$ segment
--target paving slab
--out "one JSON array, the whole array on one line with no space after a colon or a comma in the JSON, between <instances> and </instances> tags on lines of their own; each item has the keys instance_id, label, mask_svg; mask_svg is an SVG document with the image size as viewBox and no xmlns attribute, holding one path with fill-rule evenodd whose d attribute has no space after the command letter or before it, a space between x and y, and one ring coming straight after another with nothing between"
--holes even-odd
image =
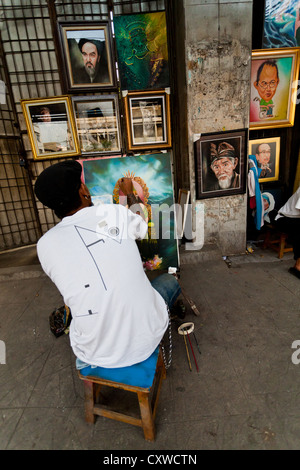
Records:
<instances>
[{"instance_id":1,"label":"paving slab","mask_svg":"<svg viewBox=\"0 0 300 470\"><path fill-rule=\"evenodd\" d=\"M99 417L93 426L84 422L83 386L75 369L75 358L70 347L68 334L56 339L49 329L49 314L63 303L60 294L36 263L31 264L35 247L30 247L28 259L22 250L22 258L14 253L0 256L0 339L6 344L6 364L0 364L0 450L61 450L136 451L265 450L291 450L299 448L300 436L300 365L292 363L292 342L300 338L300 281L287 273L294 260L289 253L280 261L275 252L255 248L253 253L224 258L216 253L216 257L198 256L194 262L181 264L180 281L186 292L195 302L200 312L198 317L186 304L186 318L172 320L173 361L162 387L156 421L157 436L154 443L145 442L141 428ZM182 321L194 321L195 333L201 355L191 335L198 371L190 349L192 372L189 367L183 337L176 332Z\"/></svg>"}]
</instances>

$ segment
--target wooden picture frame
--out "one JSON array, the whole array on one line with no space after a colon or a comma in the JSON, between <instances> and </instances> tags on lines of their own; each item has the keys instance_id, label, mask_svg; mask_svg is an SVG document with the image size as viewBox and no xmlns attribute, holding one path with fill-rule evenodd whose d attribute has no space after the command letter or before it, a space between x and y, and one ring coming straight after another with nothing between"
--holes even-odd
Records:
<instances>
[{"instance_id":1,"label":"wooden picture frame","mask_svg":"<svg viewBox=\"0 0 300 470\"><path fill-rule=\"evenodd\" d=\"M297 101L297 95L300 52L300 48L297 47L293 48L284 48L253 50L251 64L250 129L258 129L288 127L293 126L295 115L295 108Z\"/></svg>"},{"instance_id":2,"label":"wooden picture frame","mask_svg":"<svg viewBox=\"0 0 300 470\"><path fill-rule=\"evenodd\" d=\"M196 174L196 198L200 199L223 196L227 196L245 193L246 189L246 181L245 174L246 170L247 148L247 143L248 129L241 129L239 130L230 131L218 133L203 134L194 142Z\"/></svg>"},{"instance_id":3,"label":"wooden picture frame","mask_svg":"<svg viewBox=\"0 0 300 470\"><path fill-rule=\"evenodd\" d=\"M249 140L249 155L256 155L257 164L258 168L262 170L259 177L259 183L275 181L279 181L279 172L280 150L280 137L274 137L270 138L264 138L252 140Z\"/></svg>"},{"instance_id":4,"label":"wooden picture frame","mask_svg":"<svg viewBox=\"0 0 300 470\"><path fill-rule=\"evenodd\" d=\"M34 160L42 160L52 158L59 158L79 155L80 153L71 99L69 96L56 96L56 97L25 100L21 100L22 111L24 115Z\"/></svg>"},{"instance_id":5,"label":"wooden picture frame","mask_svg":"<svg viewBox=\"0 0 300 470\"><path fill-rule=\"evenodd\" d=\"M164 149L171 147L171 134L170 111L170 97L168 92L164 91L149 91L145 92L123 92L126 122L126 127L128 142L128 150Z\"/></svg>"},{"instance_id":6,"label":"wooden picture frame","mask_svg":"<svg viewBox=\"0 0 300 470\"><path fill-rule=\"evenodd\" d=\"M82 155L97 154L109 154L121 153L121 140L118 98L116 94L108 95L78 96L72 98L75 119L79 143L80 148Z\"/></svg>"},{"instance_id":7,"label":"wooden picture frame","mask_svg":"<svg viewBox=\"0 0 300 470\"><path fill-rule=\"evenodd\" d=\"M79 22L75 21L73 22L58 22L58 31L63 65L65 77L64 82L67 93L74 92L98 91L116 88L116 81L113 57L112 50L113 52L111 30L109 22Z\"/></svg>"}]
</instances>

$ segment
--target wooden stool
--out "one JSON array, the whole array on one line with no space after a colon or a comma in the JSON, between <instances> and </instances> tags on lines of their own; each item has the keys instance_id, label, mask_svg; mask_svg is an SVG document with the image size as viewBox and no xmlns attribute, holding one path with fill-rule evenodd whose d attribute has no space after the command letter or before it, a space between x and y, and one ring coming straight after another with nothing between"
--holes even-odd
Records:
<instances>
[{"instance_id":1,"label":"wooden stool","mask_svg":"<svg viewBox=\"0 0 300 470\"><path fill-rule=\"evenodd\" d=\"M154 423L162 381L166 377L166 372L161 352L158 347L156 350L147 360L133 366L114 369L109 369L100 367L92 368L90 366L78 371L80 379L84 381L85 401L85 417L86 421L93 424L97 415L142 427L144 432L145 440L154 441L155 437L155 427ZM100 388L104 386L111 387L116 389L120 389L137 394L140 412L140 419L129 414L125 414L97 403L96 403Z\"/></svg>"},{"instance_id":2,"label":"wooden stool","mask_svg":"<svg viewBox=\"0 0 300 470\"><path fill-rule=\"evenodd\" d=\"M264 240L263 245L263 249L267 248L271 248L272 249L278 253L278 258L280 259L283 257L284 253L293 251L293 248L289 246L286 246L287 234L283 232L278 231L276 227L272 225L268 225L267 227L267 231Z\"/></svg>"}]
</instances>

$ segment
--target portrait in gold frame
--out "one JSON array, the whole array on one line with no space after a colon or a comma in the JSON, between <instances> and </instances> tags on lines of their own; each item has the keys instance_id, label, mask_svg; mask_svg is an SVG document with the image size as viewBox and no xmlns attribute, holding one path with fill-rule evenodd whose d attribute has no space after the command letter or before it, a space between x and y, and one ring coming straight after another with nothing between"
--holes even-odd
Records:
<instances>
[{"instance_id":1,"label":"portrait in gold frame","mask_svg":"<svg viewBox=\"0 0 300 470\"><path fill-rule=\"evenodd\" d=\"M48 98L42 98L26 100L21 100L22 111L24 115L33 156L34 160L42 160L52 158L59 158L79 155L80 153L71 99L68 95Z\"/></svg>"},{"instance_id":2,"label":"portrait in gold frame","mask_svg":"<svg viewBox=\"0 0 300 470\"><path fill-rule=\"evenodd\" d=\"M259 182L261 183L265 182L278 181L279 177L280 148L280 137L273 137L269 138L260 138L262 139L249 140L249 155L255 155L257 160L258 168L262 170L259 177Z\"/></svg>"},{"instance_id":3,"label":"portrait in gold frame","mask_svg":"<svg viewBox=\"0 0 300 470\"><path fill-rule=\"evenodd\" d=\"M128 141L128 150L162 149L171 147L170 103L170 98L169 93L164 90L158 91L136 92L123 92L124 99L127 135Z\"/></svg>"},{"instance_id":4,"label":"portrait in gold frame","mask_svg":"<svg viewBox=\"0 0 300 470\"><path fill-rule=\"evenodd\" d=\"M284 48L252 50L251 71L250 106L250 129L260 129L286 127L294 126L295 110L297 102L298 79L300 58L300 47Z\"/></svg>"}]
</instances>

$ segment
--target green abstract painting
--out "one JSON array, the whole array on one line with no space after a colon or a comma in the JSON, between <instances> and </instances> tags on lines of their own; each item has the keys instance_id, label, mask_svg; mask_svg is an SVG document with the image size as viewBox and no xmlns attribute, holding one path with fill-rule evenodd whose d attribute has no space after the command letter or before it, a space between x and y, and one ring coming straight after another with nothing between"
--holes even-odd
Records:
<instances>
[{"instance_id":1,"label":"green abstract painting","mask_svg":"<svg viewBox=\"0 0 300 470\"><path fill-rule=\"evenodd\" d=\"M169 87L169 70L166 19L165 12L149 13L117 16L113 19L120 79L122 91L161 89Z\"/></svg>"},{"instance_id":2,"label":"green abstract painting","mask_svg":"<svg viewBox=\"0 0 300 470\"><path fill-rule=\"evenodd\" d=\"M178 242L176 234L174 211L174 195L171 168L170 153L158 154L120 157L97 158L79 161L83 167L84 181L89 189L94 204L111 203L122 203L119 199L119 180L124 176L132 178L134 190L141 199L148 212L148 234L146 238L138 243L144 268L148 270L164 270L170 267L178 267Z\"/></svg>"}]
</instances>

